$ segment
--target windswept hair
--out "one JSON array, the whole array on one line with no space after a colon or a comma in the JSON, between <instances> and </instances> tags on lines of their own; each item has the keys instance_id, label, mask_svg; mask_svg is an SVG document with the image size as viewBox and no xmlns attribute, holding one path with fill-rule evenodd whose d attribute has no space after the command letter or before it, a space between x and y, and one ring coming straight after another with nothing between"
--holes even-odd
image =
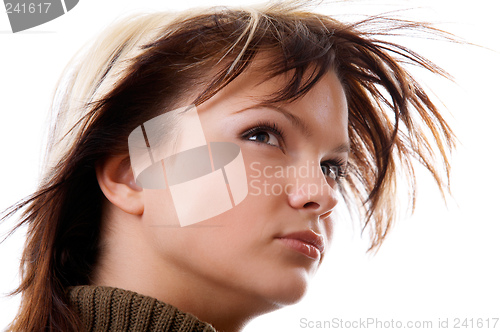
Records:
<instances>
[{"instance_id":1,"label":"windswept hair","mask_svg":"<svg viewBox=\"0 0 500 332\"><path fill-rule=\"evenodd\" d=\"M394 222L396 210L395 194L397 173L407 174L410 204L415 204L415 178L412 164L420 163L431 173L443 193L449 189L449 155L454 146L454 134L420 84L407 72L406 65L412 64L442 76L448 75L433 63L405 47L382 39L409 31L419 31L441 36L445 34L425 24L377 16L354 23L343 23L328 16L310 12L298 3L282 3L247 9L214 8L175 14L157 13L133 16L114 24L68 66L55 93L52 110L55 118L48 147L45 172L37 192L5 211L2 220L22 209L21 219L12 232L24 224L28 224L27 239L21 261L21 284L11 295L22 293L21 308L9 329L13 331L74 331L83 329L64 293L68 286L87 284L100 252L101 209L104 198L96 179L95 164L112 155L128 154L127 137L132 130L147 120L178 106L204 102L245 72L261 52L269 54L264 80L285 73L292 73L290 81L277 92L268 96L271 103L287 103L302 97L329 71L335 71L344 86L348 103L348 130L351 148L347 175L342 186L343 193L359 213L363 227L370 230L372 251L380 246Z\"/></svg>"}]
</instances>

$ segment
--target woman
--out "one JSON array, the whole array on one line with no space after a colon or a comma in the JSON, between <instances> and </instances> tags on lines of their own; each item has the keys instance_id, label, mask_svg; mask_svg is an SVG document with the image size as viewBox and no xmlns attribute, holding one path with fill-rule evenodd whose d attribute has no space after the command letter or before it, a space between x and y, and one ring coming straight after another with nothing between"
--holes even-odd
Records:
<instances>
[{"instance_id":1,"label":"woman","mask_svg":"<svg viewBox=\"0 0 500 332\"><path fill-rule=\"evenodd\" d=\"M329 17L304 11L300 6L282 4L256 9L213 9L175 15L151 14L134 17L114 25L66 70L53 103L56 115L44 179L36 193L7 212L4 218L22 208L26 209L19 225L29 224L28 237L21 264L24 268L21 285L13 294L22 293L22 305L10 330L98 330L239 331L252 318L298 301L305 294L310 278L319 267L331 241L335 207L345 197L362 216L365 227L371 231L372 251L381 245L395 218L396 170L406 170L413 199L412 161L419 160L432 174L443 191L448 182L439 175L439 161L448 175L448 152L453 146L453 133L421 87L400 64L407 61L444 76L443 71L425 59L403 47L376 39L396 28L411 28L438 32L411 22L374 18L355 24L344 24Z\"/></svg>"}]
</instances>

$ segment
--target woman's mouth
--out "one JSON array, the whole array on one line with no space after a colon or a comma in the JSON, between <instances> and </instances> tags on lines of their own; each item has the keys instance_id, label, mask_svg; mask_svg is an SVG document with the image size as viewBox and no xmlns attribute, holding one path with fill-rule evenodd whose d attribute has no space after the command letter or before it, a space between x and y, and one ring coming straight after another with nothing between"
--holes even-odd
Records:
<instances>
[{"instance_id":1,"label":"woman's mouth","mask_svg":"<svg viewBox=\"0 0 500 332\"><path fill-rule=\"evenodd\" d=\"M316 260L320 259L321 255L324 251L324 241L323 236L320 235L311 230L305 230L307 231L302 231L290 233L283 236L278 236L276 239L280 241L282 244L291 249L301 253L311 259Z\"/></svg>"}]
</instances>

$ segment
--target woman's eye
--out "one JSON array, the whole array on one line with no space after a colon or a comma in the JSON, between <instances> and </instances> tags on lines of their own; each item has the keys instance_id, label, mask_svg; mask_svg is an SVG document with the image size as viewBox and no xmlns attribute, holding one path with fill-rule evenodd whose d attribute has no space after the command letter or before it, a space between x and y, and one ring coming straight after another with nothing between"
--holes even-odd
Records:
<instances>
[{"instance_id":1,"label":"woman's eye","mask_svg":"<svg viewBox=\"0 0 500 332\"><path fill-rule=\"evenodd\" d=\"M332 179L333 181L337 181L341 178L345 176L345 172L344 167L339 164L335 163L336 164L329 163L325 163L321 165L321 168L323 173L327 179L327 180Z\"/></svg>"},{"instance_id":2,"label":"woman's eye","mask_svg":"<svg viewBox=\"0 0 500 332\"><path fill-rule=\"evenodd\" d=\"M334 180L336 180L336 175L331 165L323 165L321 166L322 172L325 176L330 178Z\"/></svg>"},{"instance_id":3,"label":"woman's eye","mask_svg":"<svg viewBox=\"0 0 500 332\"><path fill-rule=\"evenodd\" d=\"M265 121L262 121L242 133L240 137L246 140L253 141L270 145L278 148L284 151L285 145L285 136L283 131L277 123Z\"/></svg>"},{"instance_id":4,"label":"woman's eye","mask_svg":"<svg viewBox=\"0 0 500 332\"><path fill-rule=\"evenodd\" d=\"M248 140L254 141L267 144L278 147L280 146L280 144L279 140L276 135L273 134L266 131L260 131L256 133L255 133L248 137Z\"/></svg>"}]
</instances>

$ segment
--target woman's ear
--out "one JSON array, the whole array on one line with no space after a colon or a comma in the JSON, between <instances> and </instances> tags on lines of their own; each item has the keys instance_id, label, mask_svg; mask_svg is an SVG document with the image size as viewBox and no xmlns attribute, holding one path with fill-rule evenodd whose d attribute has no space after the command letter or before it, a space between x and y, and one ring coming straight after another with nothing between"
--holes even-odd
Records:
<instances>
[{"instance_id":1,"label":"woman's ear","mask_svg":"<svg viewBox=\"0 0 500 332\"><path fill-rule=\"evenodd\" d=\"M137 185L134 179L129 157L121 155L109 158L102 162L96 164L96 176L101 190L110 202L122 210L130 214L137 215L142 215L144 210L143 192L142 188Z\"/></svg>"}]
</instances>

